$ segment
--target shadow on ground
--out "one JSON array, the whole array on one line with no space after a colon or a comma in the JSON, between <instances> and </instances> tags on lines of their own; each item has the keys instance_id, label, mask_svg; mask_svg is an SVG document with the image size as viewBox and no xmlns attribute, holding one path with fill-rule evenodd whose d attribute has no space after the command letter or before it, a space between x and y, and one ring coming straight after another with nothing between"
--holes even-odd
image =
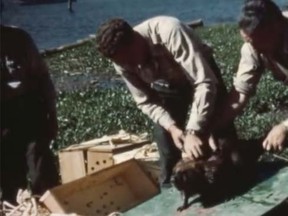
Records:
<instances>
[{"instance_id":1,"label":"shadow on ground","mask_svg":"<svg viewBox=\"0 0 288 216\"><path fill-rule=\"evenodd\" d=\"M209 193L190 201L189 206L199 201L201 202L204 208L210 208L223 202L237 197L245 194L251 189L262 182L267 180L277 174L279 170L280 170L288 165L288 162L280 160L275 160L273 161L262 161L258 162L255 166L251 165L252 166L240 172L233 176L228 180L222 183L212 187L209 189ZM286 209L287 207L287 201L286 203ZM271 216L268 213L267 216ZM234 182L232 183L228 181Z\"/></svg>"}]
</instances>

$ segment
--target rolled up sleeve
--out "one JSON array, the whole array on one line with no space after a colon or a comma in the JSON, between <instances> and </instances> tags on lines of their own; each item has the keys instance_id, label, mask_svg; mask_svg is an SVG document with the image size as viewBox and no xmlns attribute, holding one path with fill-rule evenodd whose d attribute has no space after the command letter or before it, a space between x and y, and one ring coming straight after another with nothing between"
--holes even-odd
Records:
<instances>
[{"instance_id":1,"label":"rolled up sleeve","mask_svg":"<svg viewBox=\"0 0 288 216\"><path fill-rule=\"evenodd\" d=\"M288 133L288 118L281 123L286 127Z\"/></svg>"},{"instance_id":2,"label":"rolled up sleeve","mask_svg":"<svg viewBox=\"0 0 288 216\"><path fill-rule=\"evenodd\" d=\"M200 48L200 42L198 38L191 32L192 30L184 25L180 24L179 23L178 27L173 29L169 38L169 48L175 59L182 67L187 77L191 84L193 93L193 99L190 116L187 124L185 129L190 129L198 131L204 130L214 109L217 90L217 80L206 59L202 55Z\"/></svg>"},{"instance_id":3,"label":"rolled up sleeve","mask_svg":"<svg viewBox=\"0 0 288 216\"><path fill-rule=\"evenodd\" d=\"M252 47L249 43L246 43L242 46L241 51L241 57L237 72L235 77L234 78L234 87L236 91L246 95L254 95L256 91L256 87L264 70L259 58L256 53Z\"/></svg>"}]
</instances>

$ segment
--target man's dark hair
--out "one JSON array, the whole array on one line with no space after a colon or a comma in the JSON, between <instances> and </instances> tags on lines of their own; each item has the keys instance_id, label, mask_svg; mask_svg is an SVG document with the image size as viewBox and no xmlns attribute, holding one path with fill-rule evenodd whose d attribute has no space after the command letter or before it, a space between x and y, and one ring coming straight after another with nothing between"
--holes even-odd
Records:
<instances>
[{"instance_id":1,"label":"man's dark hair","mask_svg":"<svg viewBox=\"0 0 288 216\"><path fill-rule=\"evenodd\" d=\"M279 8L273 1L269 0L246 0L243 7L242 8L242 13L239 22L239 27L245 31L245 32L250 34L252 33L257 29L261 29L261 28L282 20L283 18L282 12Z\"/></svg>"},{"instance_id":2,"label":"man's dark hair","mask_svg":"<svg viewBox=\"0 0 288 216\"><path fill-rule=\"evenodd\" d=\"M133 35L133 28L124 20L119 18L115 18L108 21L102 24L99 28L96 34L96 47L100 53L107 57L111 57L115 54L116 50L124 45L126 45L130 42Z\"/></svg>"}]
</instances>

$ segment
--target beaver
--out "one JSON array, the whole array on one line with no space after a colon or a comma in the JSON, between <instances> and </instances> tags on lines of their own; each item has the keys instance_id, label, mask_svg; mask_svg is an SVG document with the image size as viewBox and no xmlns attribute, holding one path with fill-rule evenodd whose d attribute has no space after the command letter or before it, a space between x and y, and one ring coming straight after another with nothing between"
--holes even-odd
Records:
<instances>
[{"instance_id":1,"label":"beaver","mask_svg":"<svg viewBox=\"0 0 288 216\"><path fill-rule=\"evenodd\" d=\"M263 150L260 140L241 141L237 141L237 144L230 145L225 140L218 142L218 150L210 154L208 157L196 160L184 158L176 164L173 170L173 179L172 181L176 189L180 191L183 197L183 205L178 208L177 211L182 211L188 207L188 199L195 194L199 194L203 202L214 199L217 195L233 193L233 191L238 185L243 183L244 179L253 172L253 168L263 151Z\"/></svg>"}]
</instances>

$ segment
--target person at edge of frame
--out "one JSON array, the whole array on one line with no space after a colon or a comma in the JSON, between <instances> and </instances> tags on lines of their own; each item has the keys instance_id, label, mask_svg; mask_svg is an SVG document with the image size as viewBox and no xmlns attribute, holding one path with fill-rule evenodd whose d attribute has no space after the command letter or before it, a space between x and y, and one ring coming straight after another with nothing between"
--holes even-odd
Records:
<instances>
[{"instance_id":1,"label":"person at edge of frame","mask_svg":"<svg viewBox=\"0 0 288 216\"><path fill-rule=\"evenodd\" d=\"M261 77L266 69L270 70L274 78L287 86L288 84L288 18L284 16L278 6L272 0L245 0L239 22L240 33L244 41L241 51L241 57L237 72L234 81L232 90L229 93L219 114L217 119L213 124L215 128L220 128L224 126L242 112L251 97L256 94L256 89ZM283 120L274 126L265 136L262 142L263 148L268 151L281 151L284 147L288 145L288 115Z\"/></svg>"},{"instance_id":2,"label":"person at edge of frame","mask_svg":"<svg viewBox=\"0 0 288 216\"><path fill-rule=\"evenodd\" d=\"M56 97L55 90L45 63L40 54L33 40L28 33L21 29L16 27L1 25L1 56L0 61L1 71L1 150L1 185L2 195L1 199L15 203L17 192L20 188L24 189L30 186L31 191L33 195L40 195L48 189L59 184L58 174L54 159L53 154L49 147L50 143L56 136L58 128L56 114Z\"/></svg>"},{"instance_id":3,"label":"person at edge of frame","mask_svg":"<svg viewBox=\"0 0 288 216\"><path fill-rule=\"evenodd\" d=\"M195 159L205 156L206 152L215 150L209 131L209 125L215 108L226 95L226 89L222 80L220 72L214 60L211 48L200 40L192 29L174 17L159 16L149 19L132 28L125 20L118 18L112 19L102 24L99 28L96 35L96 47L101 54L113 62L117 73L121 75L132 95L139 109L155 122L154 131L154 138L159 148L161 168L160 185L164 187L169 186L173 167L181 158L181 150L186 152L187 156ZM236 137L234 126L230 124L225 130L217 132L217 136L225 136ZM205 151L199 150L204 147ZM188 121L187 116L190 110Z\"/></svg>"}]
</instances>

